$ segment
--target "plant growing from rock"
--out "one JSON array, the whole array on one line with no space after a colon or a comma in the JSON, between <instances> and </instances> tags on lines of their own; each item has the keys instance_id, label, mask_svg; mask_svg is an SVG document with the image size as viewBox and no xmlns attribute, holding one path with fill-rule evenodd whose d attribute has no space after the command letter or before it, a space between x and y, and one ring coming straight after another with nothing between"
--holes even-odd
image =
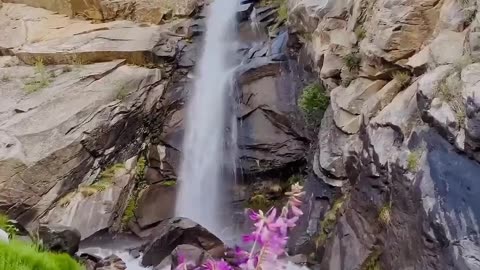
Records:
<instances>
[{"instance_id":1,"label":"plant growing from rock","mask_svg":"<svg viewBox=\"0 0 480 270\"><path fill-rule=\"evenodd\" d=\"M399 83L402 88L407 87L409 83L411 79L411 78L410 74L404 71L398 71L393 74L393 79Z\"/></svg>"},{"instance_id":2,"label":"plant growing from rock","mask_svg":"<svg viewBox=\"0 0 480 270\"><path fill-rule=\"evenodd\" d=\"M384 205L380 210L378 218L381 223L386 226L390 225L391 221L391 215L392 207L391 203L388 203Z\"/></svg>"},{"instance_id":3,"label":"plant growing from rock","mask_svg":"<svg viewBox=\"0 0 480 270\"><path fill-rule=\"evenodd\" d=\"M361 58L359 54L354 52L348 54L343 57L343 60L345 65L348 69L350 71L355 71L359 69L360 67L361 62Z\"/></svg>"},{"instance_id":4,"label":"plant growing from rock","mask_svg":"<svg viewBox=\"0 0 480 270\"><path fill-rule=\"evenodd\" d=\"M320 222L320 226L321 230L315 244L318 247L322 246L328 238L331 232L334 228L336 224L337 220L339 216L343 210L343 206L346 200L347 196L346 195L341 197L334 201L331 207L325 214L322 221Z\"/></svg>"},{"instance_id":5,"label":"plant growing from rock","mask_svg":"<svg viewBox=\"0 0 480 270\"><path fill-rule=\"evenodd\" d=\"M359 25L355 28L355 30L354 31L358 41L359 42L365 38L366 36L366 31L363 26Z\"/></svg>"},{"instance_id":6,"label":"plant growing from rock","mask_svg":"<svg viewBox=\"0 0 480 270\"><path fill-rule=\"evenodd\" d=\"M421 155L421 154L419 150L415 150L415 151L410 152L407 157L407 169L411 172L417 172Z\"/></svg>"},{"instance_id":7,"label":"plant growing from rock","mask_svg":"<svg viewBox=\"0 0 480 270\"><path fill-rule=\"evenodd\" d=\"M306 118L307 124L314 126L320 122L324 112L327 108L329 104L330 100L326 93L325 89L322 85L317 83L313 83L304 88L303 92L298 101L299 107L303 112Z\"/></svg>"},{"instance_id":8,"label":"plant growing from rock","mask_svg":"<svg viewBox=\"0 0 480 270\"><path fill-rule=\"evenodd\" d=\"M362 265L361 270L381 270L380 265L379 259L381 254L379 251L375 250L369 255Z\"/></svg>"},{"instance_id":9,"label":"plant growing from rock","mask_svg":"<svg viewBox=\"0 0 480 270\"><path fill-rule=\"evenodd\" d=\"M450 76L441 81L438 87L437 92L439 98L443 101L447 103L451 107L455 114L460 127L463 128L464 126L466 114L465 110L465 106L463 101L463 97L461 91L462 87L461 82L459 76L459 72L452 75L454 76Z\"/></svg>"},{"instance_id":10,"label":"plant growing from rock","mask_svg":"<svg viewBox=\"0 0 480 270\"><path fill-rule=\"evenodd\" d=\"M3 214L0 213L0 229L1 229L6 232L11 239L14 238L18 231L17 227L16 227L12 224L11 223L9 218L7 215Z\"/></svg>"},{"instance_id":11,"label":"plant growing from rock","mask_svg":"<svg viewBox=\"0 0 480 270\"><path fill-rule=\"evenodd\" d=\"M80 191L84 197L88 197L91 196L96 193L99 192L105 191L106 189L112 185L116 172L120 169L126 168L125 167L123 163L118 163L111 166L102 172L97 180L92 184L88 186L82 186L80 187Z\"/></svg>"},{"instance_id":12,"label":"plant growing from rock","mask_svg":"<svg viewBox=\"0 0 480 270\"><path fill-rule=\"evenodd\" d=\"M231 270L235 269L250 270L276 270L284 269L285 265L278 259L286 254L286 247L288 236L288 231L295 226L299 218L303 213L300 209L302 202L301 200L304 194L302 185L296 184L291 187L291 191L285 194L289 196L289 200L278 214L276 208L271 208L268 212L249 210L248 212L249 218L254 222L255 230L251 233L243 237L244 242L252 245L249 251L243 250L238 247L235 248L235 261L229 262L222 260L208 260L203 266L196 266L180 257L180 263L176 269L179 270Z\"/></svg>"},{"instance_id":13,"label":"plant growing from rock","mask_svg":"<svg viewBox=\"0 0 480 270\"><path fill-rule=\"evenodd\" d=\"M49 86L50 82L50 75L46 70L45 66L42 59L41 58L36 60L34 69L35 71L35 78L30 80L26 82L24 86L24 90L28 93L32 93Z\"/></svg>"}]
</instances>

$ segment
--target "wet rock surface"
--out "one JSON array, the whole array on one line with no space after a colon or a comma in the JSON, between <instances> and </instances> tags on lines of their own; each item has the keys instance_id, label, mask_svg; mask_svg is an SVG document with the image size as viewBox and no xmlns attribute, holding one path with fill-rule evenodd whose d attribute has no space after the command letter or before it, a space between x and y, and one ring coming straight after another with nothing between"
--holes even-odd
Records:
<instances>
[{"instance_id":1,"label":"wet rock surface","mask_svg":"<svg viewBox=\"0 0 480 270\"><path fill-rule=\"evenodd\" d=\"M192 245L204 250L209 250L215 247L223 245L222 241L195 222L185 218L172 218L164 221L155 227L152 232L150 238L149 243L145 249L143 258L142 259L142 264L146 266L155 266L159 264L177 247L181 245Z\"/></svg>"},{"instance_id":2,"label":"wet rock surface","mask_svg":"<svg viewBox=\"0 0 480 270\"><path fill-rule=\"evenodd\" d=\"M41 239L43 247L48 250L61 253L67 253L73 255L78 251L80 242L80 232L74 228L58 225L50 225L46 226L44 225L39 227L38 231L38 235L39 239Z\"/></svg>"}]
</instances>

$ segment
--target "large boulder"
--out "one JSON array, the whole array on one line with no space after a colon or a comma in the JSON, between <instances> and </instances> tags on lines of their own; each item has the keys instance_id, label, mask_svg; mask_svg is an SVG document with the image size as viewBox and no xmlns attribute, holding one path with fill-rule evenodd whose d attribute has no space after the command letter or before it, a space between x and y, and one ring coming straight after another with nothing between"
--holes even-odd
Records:
<instances>
[{"instance_id":1,"label":"large boulder","mask_svg":"<svg viewBox=\"0 0 480 270\"><path fill-rule=\"evenodd\" d=\"M111 167L107 173L111 173L114 175L108 175L109 179L104 178L104 181L110 181L106 185L98 190L95 185L91 186L86 185L80 187L61 198L56 204L54 208L47 212L41 220L42 223L57 224L76 228L81 234L81 238L85 239L97 232L105 229L112 228L117 217L122 211L122 200L128 197L135 176L131 174L122 166L118 164L116 168Z\"/></svg>"},{"instance_id":2,"label":"large boulder","mask_svg":"<svg viewBox=\"0 0 480 270\"><path fill-rule=\"evenodd\" d=\"M77 252L79 248L80 240L81 236L79 231L73 228L59 225L41 225L38 229L38 237L41 242L43 247L50 251L67 253L73 255Z\"/></svg>"},{"instance_id":3,"label":"large boulder","mask_svg":"<svg viewBox=\"0 0 480 270\"><path fill-rule=\"evenodd\" d=\"M176 187L174 180L167 182L162 182L151 185L142 191L137 202L137 207L135 210L136 221L141 228L147 228L164 220L173 217L175 207Z\"/></svg>"},{"instance_id":4,"label":"large boulder","mask_svg":"<svg viewBox=\"0 0 480 270\"><path fill-rule=\"evenodd\" d=\"M222 241L200 225L186 218L172 218L162 222L153 230L150 242L145 249L142 264L146 266L155 266L161 263L165 258L171 254L174 249L180 245L185 244L196 246L204 250L209 250L215 247L223 245Z\"/></svg>"},{"instance_id":5,"label":"large boulder","mask_svg":"<svg viewBox=\"0 0 480 270\"><path fill-rule=\"evenodd\" d=\"M396 62L407 58L420 49L424 42L431 36L438 17L440 5L434 0L415 0L408 3L398 0L393 2L385 0L375 2L371 9L373 12L371 17L367 22L365 27L368 33L368 38L362 40L361 44L361 51L368 55L376 56L390 62Z\"/></svg>"}]
</instances>

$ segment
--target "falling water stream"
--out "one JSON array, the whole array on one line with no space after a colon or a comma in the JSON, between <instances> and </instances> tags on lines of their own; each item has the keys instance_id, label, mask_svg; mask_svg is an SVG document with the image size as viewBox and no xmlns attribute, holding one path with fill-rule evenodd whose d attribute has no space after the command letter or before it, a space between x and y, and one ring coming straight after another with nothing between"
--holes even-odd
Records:
<instances>
[{"instance_id":1,"label":"falling water stream","mask_svg":"<svg viewBox=\"0 0 480 270\"><path fill-rule=\"evenodd\" d=\"M179 176L180 186L177 202L176 215L190 218L220 236L225 225L222 220L222 212L226 210L224 200L224 190L226 181L234 177L232 173L232 154L227 145L236 145L236 143L227 142L227 138L235 138L235 136L226 136L227 131L234 131L236 122L232 120L231 98L232 90L232 69L235 64L231 61L235 52L236 12L238 8L238 0L216 0L209 7L209 13L207 17L207 29L204 48L197 71L194 90L189 101L187 111L184 142L183 159Z\"/></svg>"}]
</instances>

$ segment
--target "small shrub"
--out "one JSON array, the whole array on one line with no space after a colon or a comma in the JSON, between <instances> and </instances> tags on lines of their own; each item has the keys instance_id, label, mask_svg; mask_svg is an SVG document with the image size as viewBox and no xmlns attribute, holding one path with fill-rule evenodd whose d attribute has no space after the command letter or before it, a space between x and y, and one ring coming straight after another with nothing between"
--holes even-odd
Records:
<instances>
[{"instance_id":1,"label":"small shrub","mask_svg":"<svg viewBox=\"0 0 480 270\"><path fill-rule=\"evenodd\" d=\"M118 163L111 166L102 172L96 182L94 183L89 186L84 186L79 189L81 193L84 197L88 197L98 192L100 192L104 191L113 184L113 179L118 169L122 169L125 168L123 163Z\"/></svg>"},{"instance_id":2,"label":"small shrub","mask_svg":"<svg viewBox=\"0 0 480 270\"><path fill-rule=\"evenodd\" d=\"M249 199L248 204L248 208L256 210L260 210L265 211L271 208L274 204L274 203L263 194L256 194Z\"/></svg>"},{"instance_id":3,"label":"small shrub","mask_svg":"<svg viewBox=\"0 0 480 270\"><path fill-rule=\"evenodd\" d=\"M316 240L316 246L319 247L323 245L328 238L330 234L333 230L336 224L337 220L339 216L342 212L343 210L343 206L347 198L347 196L345 195L339 198L340 199L335 200L330 209L325 214L322 221L320 223L321 230L319 235L317 239Z\"/></svg>"},{"instance_id":4,"label":"small shrub","mask_svg":"<svg viewBox=\"0 0 480 270\"><path fill-rule=\"evenodd\" d=\"M440 99L445 102L449 104L456 116L460 128L464 128L465 119L466 115L464 102L463 101L463 97L461 91L462 87L459 76L452 76L444 79L439 85L437 90L437 94Z\"/></svg>"},{"instance_id":5,"label":"small shrub","mask_svg":"<svg viewBox=\"0 0 480 270\"><path fill-rule=\"evenodd\" d=\"M140 181L144 179L145 170L146 166L146 160L144 156L140 156L140 157L137 162L135 170L136 173L136 177L138 181Z\"/></svg>"},{"instance_id":6,"label":"small shrub","mask_svg":"<svg viewBox=\"0 0 480 270\"><path fill-rule=\"evenodd\" d=\"M34 66L35 74L35 78L30 80L26 82L24 86L24 90L28 93L32 93L49 86L50 82L50 75L46 70L45 66L42 59L37 59L35 63L35 68Z\"/></svg>"},{"instance_id":7,"label":"small shrub","mask_svg":"<svg viewBox=\"0 0 480 270\"><path fill-rule=\"evenodd\" d=\"M71 202L71 201L76 194L76 192L70 192L61 198L58 202L58 204L62 207L67 207Z\"/></svg>"},{"instance_id":8,"label":"small shrub","mask_svg":"<svg viewBox=\"0 0 480 270\"><path fill-rule=\"evenodd\" d=\"M287 181L288 186L291 186L297 183L298 183L303 186L304 184L304 178L300 175L295 174L295 175L290 176Z\"/></svg>"},{"instance_id":9,"label":"small shrub","mask_svg":"<svg viewBox=\"0 0 480 270\"><path fill-rule=\"evenodd\" d=\"M38 250L37 246L18 241L13 240L9 243L0 243L0 269L11 270L84 270L84 267L82 266L67 254L60 254L48 252L45 252Z\"/></svg>"},{"instance_id":10,"label":"small shrub","mask_svg":"<svg viewBox=\"0 0 480 270\"><path fill-rule=\"evenodd\" d=\"M134 194L132 194L127 203L124 213L122 217L122 227L125 229L128 224L135 216L135 211L137 207L137 199L138 193L134 191Z\"/></svg>"},{"instance_id":11,"label":"small shrub","mask_svg":"<svg viewBox=\"0 0 480 270\"><path fill-rule=\"evenodd\" d=\"M343 60L345 65L348 69L350 71L354 71L359 69L360 67L361 62L361 58L358 53L351 53L343 57Z\"/></svg>"},{"instance_id":12,"label":"small shrub","mask_svg":"<svg viewBox=\"0 0 480 270\"><path fill-rule=\"evenodd\" d=\"M302 94L299 99L298 103L300 108L303 112L306 117L307 123L315 125L321 121L322 116L324 112L327 108L329 104L329 99L323 86L317 83L313 83L315 84L311 84L304 89Z\"/></svg>"},{"instance_id":13,"label":"small shrub","mask_svg":"<svg viewBox=\"0 0 480 270\"><path fill-rule=\"evenodd\" d=\"M355 28L355 31L354 31L358 41L360 42L362 40L366 37L366 31L363 27L363 26L360 25Z\"/></svg>"},{"instance_id":14,"label":"small shrub","mask_svg":"<svg viewBox=\"0 0 480 270\"><path fill-rule=\"evenodd\" d=\"M417 149L416 151L410 152L407 157L407 169L411 172L417 172L421 155L421 154Z\"/></svg>"},{"instance_id":15,"label":"small shrub","mask_svg":"<svg viewBox=\"0 0 480 270\"><path fill-rule=\"evenodd\" d=\"M397 81L401 86L402 88L407 86L409 83L411 78L409 74L406 72L398 71L393 74L393 79Z\"/></svg>"},{"instance_id":16,"label":"small shrub","mask_svg":"<svg viewBox=\"0 0 480 270\"><path fill-rule=\"evenodd\" d=\"M390 225L391 221L391 214L392 208L390 203L386 204L385 204L380 210L378 218L381 224L382 223L384 225Z\"/></svg>"},{"instance_id":17,"label":"small shrub","mask_svg":"<svg viewBox=\"0 0 480 270\"><path fill-rule=\"evenodd\" d=\"M10 220L8 216L0 213L0 228L8 234L10 238L14 238L17 233L18 233L18 229L12 224L11 225Z\"/></svg>"},{"instance_id":18,"label":"small shrub","mask_svg":"<svg viewBox=\"0 0 480 270\"><path fill-rule=\"evenodd\" d=\"M373 251L367 258L362 265L361 270L381 270L379 259L381 254L377 251Z\"/></svg>"},{"instance_id":19,"label":"small shrub","mask_svg":"<svg viewBox=\"0 0 480 270\"><path fill-rule=\"evenodd\" d=\"M279 1L278 1L280 6L279 7L277 13L279 22L280 21L286 21L288 18L288 13L287 0L281 0Z\"/></svg>"}]
</instances>

